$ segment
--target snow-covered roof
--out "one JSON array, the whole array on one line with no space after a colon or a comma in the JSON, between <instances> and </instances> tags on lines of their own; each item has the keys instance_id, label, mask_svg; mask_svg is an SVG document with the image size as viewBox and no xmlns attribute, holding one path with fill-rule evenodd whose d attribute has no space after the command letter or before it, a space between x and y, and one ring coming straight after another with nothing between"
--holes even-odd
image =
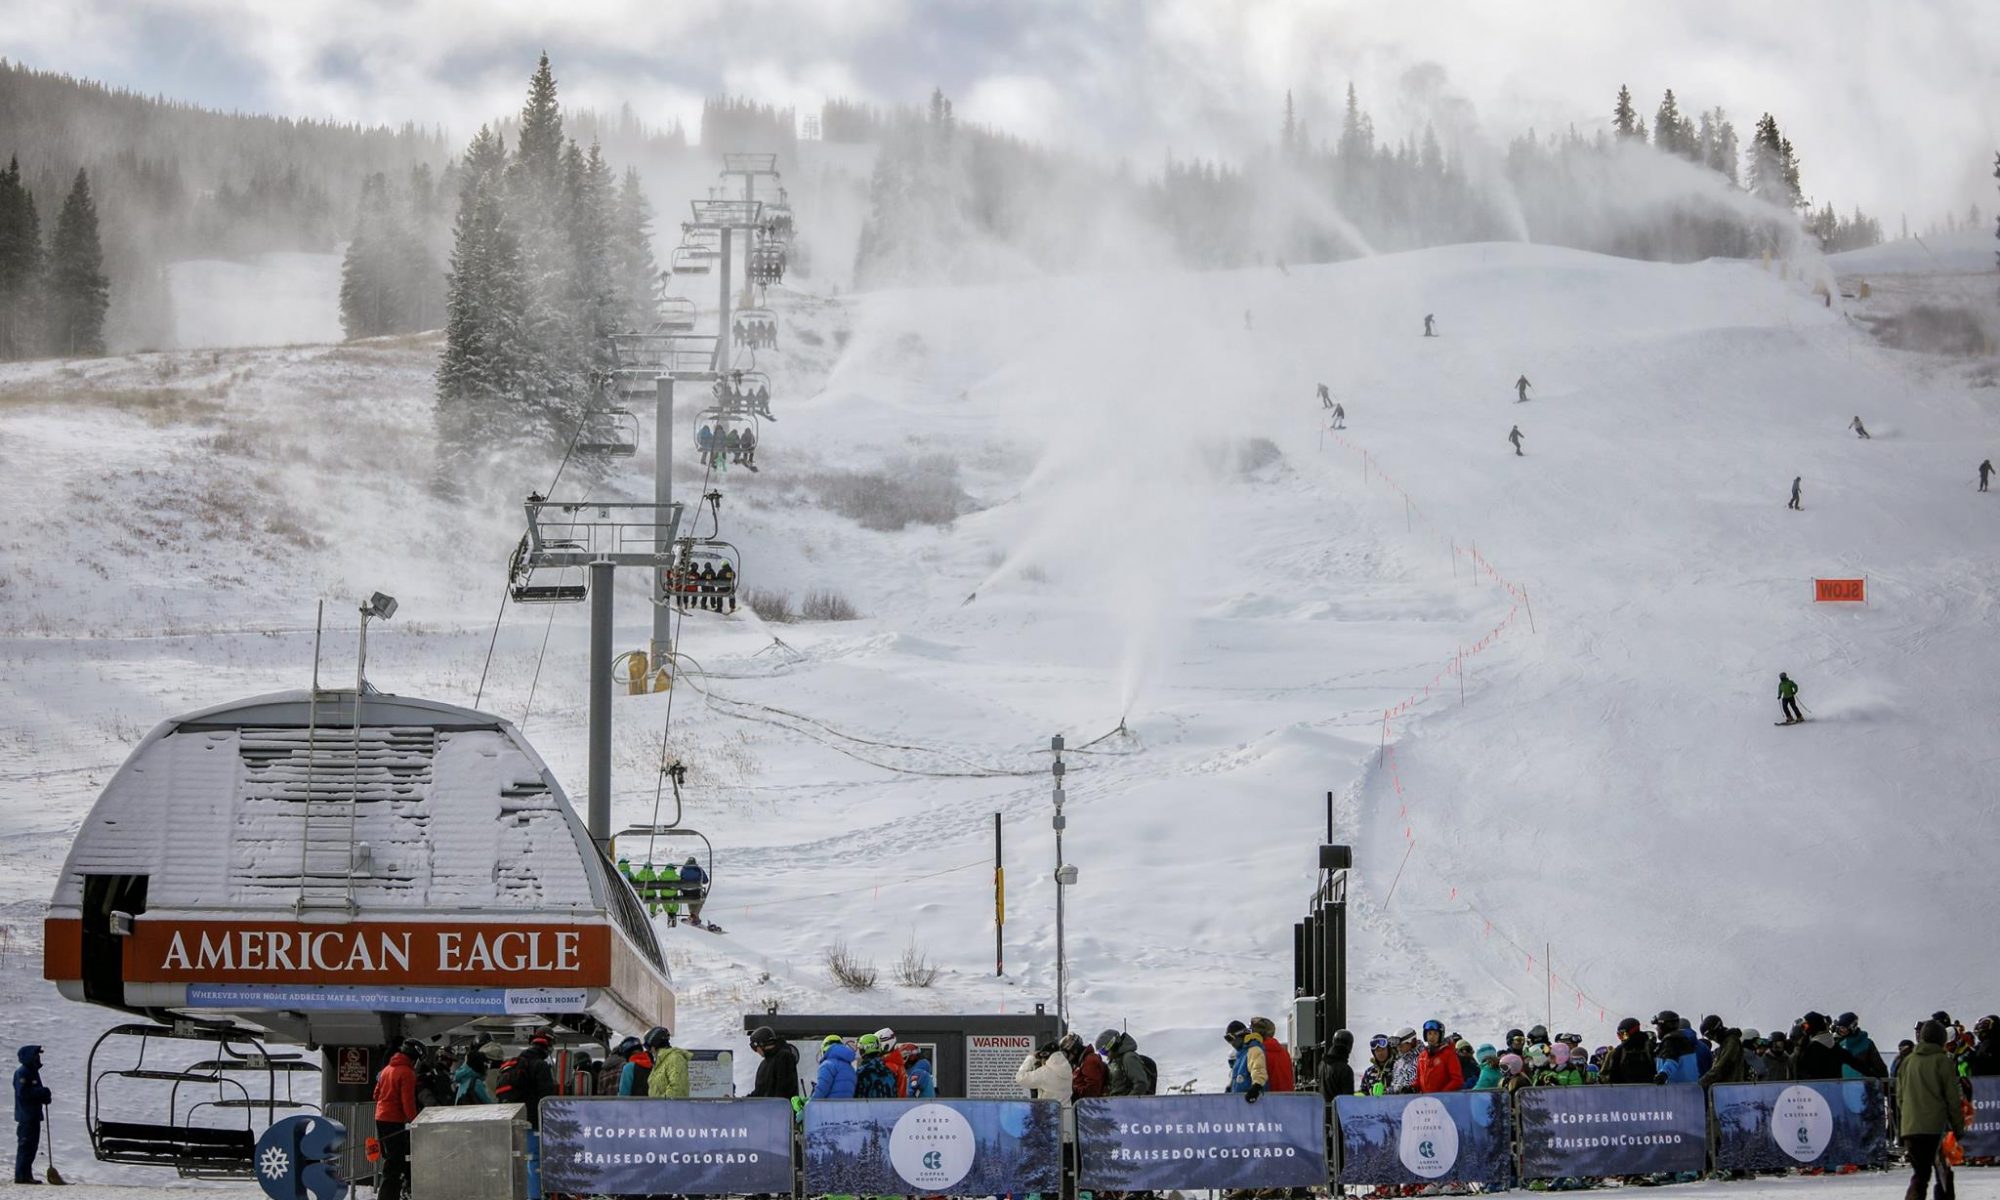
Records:
<instances>
[{"instance_id":1,"label":"snow-covered roof","mask_svg":"<svg viewBox=\"0 0 2000 1200\"><path fill-rule=\"evenodd\" d=\"M562 791L542 760L511 725L495 716L433 701L375 694L363 696L356 726L353 692L295 692L251 698L165 721L140 744L100 796L75 840L52 903L57 910L80 905L84 874L148 875L148 911L197 910L205 915L254 914L345 902L350 862L357 915L389 909L401 916L499 911L571 916L606 908L607 872Z\"/></svg>"}]
</instances>

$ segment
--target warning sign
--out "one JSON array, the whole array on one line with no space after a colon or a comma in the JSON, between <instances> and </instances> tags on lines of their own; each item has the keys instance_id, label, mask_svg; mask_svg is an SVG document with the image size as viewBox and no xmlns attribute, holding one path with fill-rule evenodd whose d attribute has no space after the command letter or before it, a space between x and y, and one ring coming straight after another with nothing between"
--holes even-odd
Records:
<instances>
[{"instance_id":1,"label":"warning sign","mask_svg":"<svg viewBox=\"0 0 2000 1200\"><path fill-rule=\"evenodd\" d=\"M966 1040L966 1098L971 1099L1026 1099L1027 1090L1016 1082L1015 1075L1020 1064L1036 1047L1033 1035L1011 1035L969 1035Z\"/></svg>"},{"instance_id":2,"label":"warning sign","mask_svg":"<svg viewBox=\"0 0 2000 1200\"><path fill-rule=\"evenodd\" d=\"M1866 603L1866 578L1843 579L1815 578L1815 602L1843 602Z\"/></svg>"},{"instance_id":3,"label":"warning sign","mask_svg":"<svg viewBox=\"0 0 2000 1200\"><path fill-rule=\"evenodd\" d=\"M336 1082L341 1085L367 1085L370 1081L369 1048L348 1046L337 1048L336 1069Z\"/></svg>"}]
</instances>

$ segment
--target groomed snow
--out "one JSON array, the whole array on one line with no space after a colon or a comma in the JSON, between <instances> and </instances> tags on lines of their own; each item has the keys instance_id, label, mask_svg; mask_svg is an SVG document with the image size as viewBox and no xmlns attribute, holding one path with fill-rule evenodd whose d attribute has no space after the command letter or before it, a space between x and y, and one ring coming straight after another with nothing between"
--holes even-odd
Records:
<instances>
[{"instance_id":1,"label":"groomed snow","mask_svg":"<svg viewBox=\"0 0 2000 1200\"><path fill-rule=\"evenodd\" d=\"M1054 995L1048 735L1108 739L1068 759L1071 1009L1084 1031L1127 1022L1169 1081L1221 1086L1228 1019L1283 1014L1328 791L1356 854L1350 1024L1361 1036L1438 1015L1476 1040L1545 1018L1604 1043L1615 1020L1668 1006L1768 1029L1807 1009L1854 1009L1885 1043L1937 1006L1967 1017L2000 1007L2000 963L1971 934L1989 908L1997 494L1975 493L1973 466L2000 449L1994 400L1945 364L1886 353L1796 282L1747 264L1658 265L1499 244L1274 271L1098 278L776 303L786 328L756 477L722 477L724 533L744 551L746 587L842 590L863 620L783 626L690 615L683 647L702 667L673 694L617 702L617 821L649 819L661 721L691 769L688 816L718 847L712 916L730 932L663 931L681 998L680 1045L739 1047L745 1011L1024 1011ZM404 601L398 619L371 630L371 678L387 691L473 702L524 492L547 485L547 462L451 503L429 489L428 346L390 343L0 369L1 495L17 524L0 542L0 773L15 800L0 811L0 895L10 932L4 972L19 1035L48 1042L61 1162L79 1162L79 1055L112 1015L63 1005L39 979L38 920L70 834L139 733L166 715L306 681L315 598L329 603L328 672L351 671L353 601L379 587ZM508 610L480 704L517 722L574 796L583 794L585 613ZM815 473L878 470L944 454L980 509L949 526L873 531L812 505ZM1001 812L1008 841L1007 975L992 977L991 820ZM883 969L874 995L839 993L820 960L836 937ZM929 991L892 984L895 959L913 942L945 969ZM1813 606L1813 576L1866 576L1867 606ZM1775 730L1778 670L1798 678L1813 724ZM635 579L620 591L620 647L641 645L648 618ZM1345 439L1323 436L1313 385L1324 380L1348 410ZM88 399L91 389L175 390L160 404ZM1867 1182L1771 1184L1772 1196L1865 1187ZM1792 476L1803 476L1804 512L1783 507Z\"/></svg>"}]
</instances>

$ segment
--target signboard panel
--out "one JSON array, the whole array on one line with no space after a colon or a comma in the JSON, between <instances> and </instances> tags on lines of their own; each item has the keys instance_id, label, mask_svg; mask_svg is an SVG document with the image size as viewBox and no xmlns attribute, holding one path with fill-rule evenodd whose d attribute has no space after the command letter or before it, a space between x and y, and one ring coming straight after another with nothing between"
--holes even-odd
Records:
<instances>
[{"instance_id":1,"label":"signboard panel","mask_svg":"<svg viewBox=\"0 0 2000 1200\"><path fill-rule=\"evenodd\" d=\"M735 1096L733 1069L733 1052L729 1050L696 1050L690 1050L689 1077L690 1097L696 1099L726 1099Z\"/></svg>"},{"instance_id":2,"label":"signboard panel","mask_svg":"<svg viewBox=\"0 0 2000 1200\"><path fill-rule=\"evenodd\" d=\"M614 1195L710 1195L791 1194L792 1111L782 1100L705 1101L628 1098L582 1099L551 1097L541 1103L540 1178L543 1194Z\"/></svg>"},{"instance_id":3,"label":"signboard panel","mask_svg":"<svg viewBox=\"0 0 2000 1200\"><path fill-rule=\"evenodd\" d=\"M1973 1115L1960 1142L1968 1157L2000 1157L2000 1077L1981 1076L1970 1078L1973 1094Z\"/></svg>"},{"instance_id":4,"label":"signboard panel","mask_svg":"<svg viewBox=\"0 0 2000 1200\"><path fill-rule=\"evenodd\" d=\"M1707 1113L1706 1096L1695 1084L1527 1088L1516 1093L1521 1175L1523 1179L1612 1176L1701 1171L1706 1167Z\"/></svg>"},{"instance_id":5,"label":"signboard panel","mask_svg":"<svg viewBox=\"0 0 2000 1200\"><path fill-rule=\"evenodd\" d=\"M1426 1095L1340 1096L1334 1101L1340 1141L1339 1181L1343 1184L1386 1186L1420 1186L1428 1184L1469 1183L1506 1187L1512 1173L1508 1106L1502 1093L1475 1091Z\"/></svg>"},{"instance_id":6,"label":"signboard panel","mask_svg":"<svg viewBox=\"0 0 2000 1200\"><path fill-rule=\"evenodd\" d=\"M583 1010L588 1007L588 990L429 987L270 985L189 985L184 1005L191 1008L245 1009L290 1009L302 1011L397 1011L436 1014L493 1015L525 1015Z\"/></svg>"},{"instance_id":7,"label":"signboard panel","mask_svg":"<svg viewBox=\"0 0 2000 1200\"><path fill-rule=\"evenodd\" d=\"M1783 1082L1715 1086L1711 1092L1717 1135L1714 1166L1719 1170L1782 1170L1809 1166L1825 1168L1877 1165L1887 1162L1887 1138L1882 1080L1856 1080Z\"/></svg>"},{"instance_id":8,"label":"signboard panel","mask_svg":"<svg viewBox=\"0 0 2000 1200\"><path fill-rule=\"evenodd\" d=\"M1015 1077L1019 1065L1035 1048L1035 1038L1028 1034L998 1034L994 1035L969 1035L966 1039L966 1096L975 1099L1027 1099L1028 1091L1017 1083Z\"/></svg>"},{"instance_id":9,"label":"signboard panel","mask_svg":"<svg viewBox=\"0 0 2000 1200\"><path fill-rule=\"evenodd\" d=\"M1317 1093L1267 1093L1254 1105L1239 1095L1165 1096L1088 1099L1075 1103L1080 1188L1107 1191L1188 1191L1208 1189L1268 1189L1325 1186L1328 1180L1323 1101Z\"/></svg>"},{"instance_id":10,"label":"signboard panel","mask_svg":"<svg viewBox=\"0 0 2000 1200\"><path fill-rule=\"evenodd\" d=\"M123 947L125 979L132 982L207 984L238 983L493 987L520 989L600 987L610 984L611 933L604 925L514 925L491 923L361 923L333 926L278 922L175 921L140 917Z\"/></svg>"},{"instance_id":11,"label":"signboard panel","mask_svg":"<svg viewBox=\"0 0 2000 1200\"><path fill-rule=\"evenodd\" d=\"M367 1047L344 1046L337 1049L336 1084L344 1086L367 1085L373 1081L370 1069L370 1052Z\"/></svg>"},{"instance_id":12,"label":"signboard panel","mask_svg":"<svg viewBox=\"0 0 2000 1200\"><path fill-rule=\"evenodd\" d=\"M1841 579L1817 578L1813 581L1815 585L1815 602L1843 602L1866 603L1866 578Z\"/></svg>"},{"instance_id":13,"label":"signboard panel","mask_svg":"<svg viewBox=\"0 0 2000 1200\"><path fill-rule=\"evenodd\" d=\"M811 1195L998 1196L1060 1192L1062 1149L1061 1104L1051 1101L904 1100L832 1100L810 1103L805 1109L805 1191Z\"/></svg>"}]
</instances>

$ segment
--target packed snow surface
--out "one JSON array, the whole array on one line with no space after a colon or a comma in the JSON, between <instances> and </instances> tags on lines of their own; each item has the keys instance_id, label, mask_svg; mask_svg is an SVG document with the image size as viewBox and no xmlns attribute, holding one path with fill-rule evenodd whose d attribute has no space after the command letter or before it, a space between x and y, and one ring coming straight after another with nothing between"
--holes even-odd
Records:
<instances>
[{"instance_id":1,"label":"packed snow surface","mask_svg":"<svg viewBox=\"0 0 2000 1200\"><path fill-rule=\"evenodd\" d=\"M1670 1006L1768 1030L1806 1011L1854 1009L1889 1046L1920 1014L2000 1009L2000 962L1975 935L1989 913L2000 494L1975 491L1974 466L2000 450L1995 400L1948 364L1888 352L1796 281L1747 263L1655 264L1495 244L1278 270L1099 278L774 301L785 330L755 474L695 475L682 403L678 495L720 488L722 534L742 550L746 588L842 592L861 619L791 624L691 613L681 631L691 665L672 694L617 700L616 822L654 817L661 728L689 772L686 818L716 845L712 917L729 931L663 930L681 996L680 1045L741 1048L745 1012L1023 1012L1055 998L1049 735L1067 735L1069 1006L1083 1031L1127 1024L1170 1082L1222 1086L1228 1019L1286 1015L1292 949L1333 793L1337 839L1354 844L1349 1025L1361 1036L1438 1016L1479 1042L1537 1020L1605 1043L1616 1020ZM548 487L553 461L501 464L453 492L433 486L427 341L17 365L0 370L0 495L15 521L0 543L0 880L11 1035L48 1043L60 1161L80 1162L81 1055L114 1015L62 1003L40 979L38 920L70 838L131 745L162 717L308 681L316 599L329 599L324 673L351 678L355 600L381 588L403 608L370 632L370 679L384 690L485 707L517 722L575 797L584 794L585 612L508 607L486 662L523 493ZM557 494L648 495L644 453L595 484L572 464ZM882 969L873 993L839 992L821 959L835 941ZM994 976L993 813L1006 831L1005 974ZM650 616L636 578L621 584L619 647L641 646ZM1814 605L1814 577L1866 578L1866 605ZM1797 678L1810 723L1778 729L1777 672ZM943 968L929 990L893 980L909 946ZM954 477L967 511L945 526L897 518L949 506ZM1316 382L1345 405L1347 429L1327 432ZM1778 1196L1864 1184L1770 1184Z\"/></svg>"}]
</instances>

